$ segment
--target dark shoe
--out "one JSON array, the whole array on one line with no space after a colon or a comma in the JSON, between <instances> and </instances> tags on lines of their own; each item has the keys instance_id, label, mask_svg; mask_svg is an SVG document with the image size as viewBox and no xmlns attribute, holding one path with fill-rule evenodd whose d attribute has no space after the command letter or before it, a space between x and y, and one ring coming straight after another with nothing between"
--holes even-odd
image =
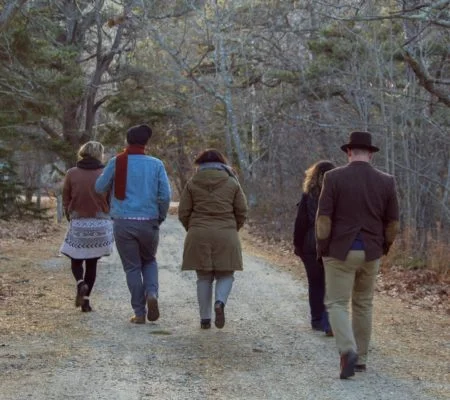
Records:
<instances>
[{"instance_id":1,"label":"dark shoe","mask_svg":"<svg viewBox=\"0 0 450 400\"><path fill-rule=\"evenodd\" d=\"M334 334L331 328L330 328L326 330L325 331L325 336L329 337L333 337L334 335Z\"/></svg>"},{"instance_id":2,"label":"dark shoe","mask_svg":"<svg viewBox=\"0 0 450 400\"><path fill-rule=\"evenodd\" d=\"M340 368L341 366L340 375L340 379L346 379L350 377L355 375L355 367L358 357L356 353L354 351L350 350L350 351L346 353L341 355L340 362Z\"/></svg>"},{"instance_id":3,"label":"dark shoe","mask_svg":"<svg viewBox=\"0 0 450 400\"><path fill-rule=\"evenodd\" d=\"M324 331L326 336L328 337L332 337L334 336L329 320L328 312L326 311L324 311L322 315L322 320L321 320L323 328L323 332Z\"/></svg>"},{"instance_id":4,"label":"dark shoe","mask_svg":"<svg viewBox=\"0 0 450 400\"><path fill-rule=\"evenodd\" d=\"M218 329L222 329L224 327L225 323L224 304L224 303L220 301L216 301L214 306L215 314L215 325Z\"/></svg>"},{"instance_id":5,"label":"dark shoe","mask_svg":"<svg viewBox=\"0 0 450 400\"><path fill-rule=\"evenodd\" d=\"M91 308L89 300L86 299L85 298L81 307L82 312L91 312L92 310L92 308Z\"/></svg>"},{"instance_id":6,"label":"dark shoe","mask_svg":"<svg viewBox=\"0 0 450 400\"><path fill-rule=\"evenodd\" d=\"M158 320L158 319L160 315L159 313L158 302L157 298L154 296L148 296L147 299L147 316L148 320L152 322Z\"/></svg>"},{"instance_id":7,"label":"dark shoe","mask_svg":"<svg viewBox=\"0 0 450 400\"><path fill-rule=\"evenodd\" d=\"M313 330L322 331L323 331L323 329L322 322L320 321L312 321L311 323L311 327Z\"/></svg>"},{"instance_id":8,"label":"dark shoe","mask_svg":"<svg viewBox=\"0 0 450 400\"><path fill-rule=\"evenodd\" d=\"M130 322L136 324L145 324L145 315L141 316L137 316L135 315L130 318Z\"/></svg>"},{"instance_id":9,"label":"dark shoe","mask_svg":"<svg viewBox=\"0 0 450 400\"><path fill-rule=\"evenodd\" d=\"M366 372L366 364L356 364L354 369L356 373L357 372Z\"/></svg>"},{"instance_id":10,"label":"dark shoe","mask_svg":"<svg viewBox=\"0 0 450 400\"><path fill-rule=\"evenodd\" d=\"M211 327L211 319L201 319L201 323L200 325L201 329L210 329Z\"/></svg>"},{"instance_id":11,"label":"dark shoe","mask_svg":"<svg viewBox=\"0 0 450 400\"><path fill-rule=\"evenodd\" d=\"M89 291L89 288L87 284L83 282L80 282L77 287L77 293L75 301L75 306L77 307L81 307L83 303L84 299L84 295L85 297Z\"/></svg>"}]
</instances>

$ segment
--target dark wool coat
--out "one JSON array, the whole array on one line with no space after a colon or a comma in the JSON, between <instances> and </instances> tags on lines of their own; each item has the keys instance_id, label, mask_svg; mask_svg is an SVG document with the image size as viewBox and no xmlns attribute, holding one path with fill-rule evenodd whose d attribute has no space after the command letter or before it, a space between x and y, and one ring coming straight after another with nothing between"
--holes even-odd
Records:
<instances>
[{"instance_id":1,"label":"dark wool coat","mask_svg":"<svg viewBox=\"0 0 450 400\"><path fill-rule=\"evenodd\" d=\"M366 261L372 261L387 253L396 236L398 230L399 210L394 177L375 169L370 163L362 161L353 161L345 166L334 169L325 173L321 194L319 200L316 225L317 252L318 257L329 256L344 261L358 232L361 232L365 248Z\"/></svg>"},{"instance_id":2,"label":"dark wool coat","mask_svg":"<svg viewBox=\"0 0 450 400\"><path fill-rule=\"evenodd\" d=\"M179 219L187 231L184 246L182 270L226 271L243 270L241 247L238 232L243 225L247 214L247 202L243 191L237 179L224 170L205 169L198 171L194 177L187 183L181 195L179 204L178 215Z\"/></svg>"},{"instance_id":3,"label":"dark wool coat","mask_svg":"<svg viewBox=\"0 0 450 400\"><path fill-rule=\"evenodd\" d=\"M301 257L305 255L316 255L315 223L315 219L318 205L318 198L309 193L303 193L297 209L297 214L295 222L293 238L293 242L295 250L295 254Z\"/></svg>"}]
</instances>

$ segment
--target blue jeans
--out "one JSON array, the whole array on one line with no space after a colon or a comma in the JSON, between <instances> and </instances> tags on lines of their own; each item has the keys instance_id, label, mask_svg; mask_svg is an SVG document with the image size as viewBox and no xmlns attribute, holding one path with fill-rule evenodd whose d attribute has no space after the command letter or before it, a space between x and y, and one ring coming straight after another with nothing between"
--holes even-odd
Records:
<instances>
[{"instance_id":1,"label":"blue jeans","mask_svg":"<svg viewBox=\"0 0 450 400\"><path fill-rule=\"evenodd\" d=\"M116 245L126 276L127 283L131 296L131 305L136 316L144 316L146 313L146 296L157 296L159 287L158 280L158 268L156 260L156 254L159 241L159 223L155 220L137 220L115 219L113 227Z\"/></svg>"}]
</instances>

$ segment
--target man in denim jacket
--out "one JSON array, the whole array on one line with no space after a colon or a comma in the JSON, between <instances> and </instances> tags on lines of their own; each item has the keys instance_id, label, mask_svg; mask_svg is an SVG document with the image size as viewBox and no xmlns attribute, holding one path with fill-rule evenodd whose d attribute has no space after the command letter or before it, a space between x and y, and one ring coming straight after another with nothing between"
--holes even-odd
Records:
<instances>
[{"instance_id":1,"label":"man in denim jacket","mask_svg":"<svg viewBox=\"0 0 450 400\"><path fill-rule=\"evenodd\" d=\"M169 208L171 193L168 177L163 163L157 158L145 155L145 147L152 134L151 128L146 125L139 125L128 129L127 138L128 145L123 152L112 158L96 181L95 189L99 194L111 191L110 206L110 213L114 223L114 233L116 245L122 262L131 296L131 305L135 313L129 321L133 323L144 324L146 312L149 321L155 321L159 318L158 297L158 268L156 260L156 255L159 239L159 226L165 219Z\"/></svg>"}]
</instances>

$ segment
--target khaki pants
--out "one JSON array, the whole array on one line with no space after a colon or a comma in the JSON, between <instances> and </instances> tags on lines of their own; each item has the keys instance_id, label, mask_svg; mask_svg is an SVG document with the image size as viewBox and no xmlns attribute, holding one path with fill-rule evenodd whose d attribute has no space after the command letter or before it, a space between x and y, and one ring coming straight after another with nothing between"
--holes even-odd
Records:
<instances>
[{"instance_id":1,"label":"khaki pants","mask_svg":"<svg viewBox=\"0 0 450 400\"><path fill-rule=\"evenodd\" d=\"M372 318L373 296L376 278L379 269L380 259L368 262L365 261L365 252L361 250L350 250L345 261L329 257L324 257L326 293L326 304L329 314L330 321L340 354L353 350L358 353L358 363L364 365L367 361L367 356L372 327ZM350 299L352 312L352 321L350 321L349 308Z\"/></svg>"}]
</instances>

